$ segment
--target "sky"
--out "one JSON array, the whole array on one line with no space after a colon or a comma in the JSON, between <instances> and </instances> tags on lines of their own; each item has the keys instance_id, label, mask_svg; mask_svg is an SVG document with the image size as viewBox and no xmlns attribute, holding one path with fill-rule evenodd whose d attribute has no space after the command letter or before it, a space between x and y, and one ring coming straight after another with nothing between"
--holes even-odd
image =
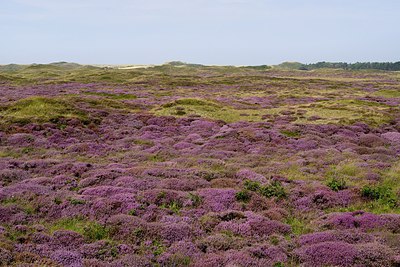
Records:
<instances>
[{"instance_id":1,"label":"sky","mask_svg":"<svg viewBox=\"0 0 400 267\"><path fill-rule=\"evenodd\" d=\"M21 64L65 61L86 64L158 64L175 60L193 63L221 65L266 65L278 64L285 61L296 61L307 63L322 61L343 61L347 62L370 61L400 61L400 0L394 0L137 0L0 0L0 64L16 63Z\"/></svg>"}]
</instances>

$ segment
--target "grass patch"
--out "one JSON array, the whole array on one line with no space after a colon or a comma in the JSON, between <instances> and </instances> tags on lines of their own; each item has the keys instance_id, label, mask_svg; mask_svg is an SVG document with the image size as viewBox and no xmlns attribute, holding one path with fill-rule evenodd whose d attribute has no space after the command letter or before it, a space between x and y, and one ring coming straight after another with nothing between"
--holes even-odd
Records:
<instances>
[{"instance_id":1,"label":"grass patch","mask_svg":"<svg viewBox=\"0 0 400 267\"><path fill-rule=\"evenodd\" d=\"M31 215L35 213L37 211L33 203L33 202L17 198L13 197L11 197L1 201L0 204L3 206L16 206L21 208L27 215Z\"/></svg>"},{"instance_id":2,"label":"grass patch","mask_svg":"<svg viewBox=\"0 0 400 267\"><path fill-rule=\"evenodd\" d=\"M326 213L337 212L349 212L360 211L360 210L376 214L390 214L388 213L400 214L400 207L398 206L394 206L389 203L385 203L379 200L373 200L375 201L362 202L356 203L350 206L346 207L341 207L332 209L328 209L327 208Z\"/></svg>"},{"instance_id":3,"label":"grass patch","mask_svg":"<svg viewBox=\"0 0 400 267\"><path fill-rule=\"evenodd\" d=\"M293 138L299 138L301 135L302 134L298 131L282 130L281 129L280 133L288 137Z\"/></svg>"},{"instance_id":4,"label":"grass patch","mask_svg":"<svg viewBox=\"0 0 400 267\"><path fill-rule=\"evenodd\" d=\"M261 121L262 110L258 110L244 109L240 110L211 101L207 100L191 98L181 99L162 105L160 108L153 109L153 114L160 116L198 116L214 120L222 120L228 123L240 121Z\"/></svg>"},{"instance_id":5,"label":"grass patch","mask_svg":"<svg viewBox=\"0 0 400 267\"><path fill-rule=\"evenodd\" d=\"M136 95L130 94L118 94L102 92L85 92L82 94L88 95L92 95L104 97L116 100L127 100L136 99L137 97Z\"/></svg>"},{"instance_id":6,"label":"grass patch","mask_svg":"<svg viewBox=\"0 0 400 267\"><path fill-rule=\"evenodd\" d=\"M312 231L312 230L307 224L304 220L302 220L296 217L291 216L286 219L286 224L290 225L292 229L293 234L298 235L298 236L301 235L309 233L313 232Z\"/></svg>"},{"instance_id":7,"label":"grass patch","mask_svg":"<svg viewBox=\"0 0 400 267\"><path fill-rule=\"evenodd\" d=\"M256 181L246 180L244 183L244 189L247 190L256 192L268 198L275 197L280 198L284 198L288 195L287 194L284 188L280 182L278 181L272 181L270 184L266 185L262 185L258 182Z\"/></svg>"},{"instance_id":8,"label":"grass patch","mask_svg":"<svg viewBox=\"0 0 400 267\"><path fill-rule=\"evenodd\" d=\"M350 124L361 121L373 126L375 126L390 122L392 119L393 110L388 106L384 104L371 101L367 101L354 99L355 100L341 100L319 101L311 104L292 106L292 110L302 109L306 111L303 116L297 118L296 123L315 124ZM317 120L311 119L317 117Z\"/></svg>"},{"instance_id":9,"label":"grass patch","mask_svg":"<svg viewBox=\"0 0 400 267\"><path fill-rule=\"evenodd\" d=\"M20 123L25 124L35 122L35 123L56 122L60 119L65 118L75 118L83 120L88 119L84 112L77 109L72 105L68 103L64 100L45 97L29 97L15 102L6 106L2 106L0 109L0 115L5 122L16 123Z\"/></svg>"},{"instance_id":10,"label":"grass patch","mask_svg":"<svg viewBox=\"0 0 400 267\"><path fill-rule=\"evenodd\" d=\"M374 93L375 96L379 96L387 98L396 98L400 97L400 90L379 90Z\"/></svg>"},{"instance_id":11,"label":"grass patch","mask_svg":"<svg viewBox=\"0 0 400 267\"><path fill-rule=\"evenodd\" d=\"M109 233L108 229L104 226L96 222L86 220L85 218L79 217L74 217L68 218L61 219L50 225L49 229L51 233L52 233L58 230L68 230L76 232L84 236L87 240L93 241L105 239L109 239Z\"/></svg>"}]
</instances>

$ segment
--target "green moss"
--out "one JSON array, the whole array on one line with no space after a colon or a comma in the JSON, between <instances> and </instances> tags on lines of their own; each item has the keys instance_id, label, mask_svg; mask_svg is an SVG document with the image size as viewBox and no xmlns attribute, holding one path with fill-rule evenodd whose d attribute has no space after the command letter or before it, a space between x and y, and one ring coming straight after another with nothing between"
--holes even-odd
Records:
<instances>
[{"instance_id":1,"label":"green moss","mask_svg":"<svg viewBox=\"0 0 400 267\"><path fill-rule=\"evenodd\" d=\"M107 239L109 238L109 233L108 228L94 221L90 221L82 217L74 217L70 218L64 218L57 221L49 225L49 229L51 233L58 230L68 230L76 232L82 235L90 241L94 241L98 240Z\"/></svg>"},{"instance_id":2,"label":"green moss","mask_svg":"<svg viewBox=\"0 0 400 267\"><path fill-rule=\"evenodd\" d=\"M149 161L156 162L164 162L166 160L164 156L160 154L153 154L155 155L150 155L148 158Z\"/></svg>"},{"instance_id":3,"label":"green moss","mask_svg":"<svg viewBox=\"0 0 400 267\"><path fill-rule=\"evenodd\" d=\"M396 98L400 97L400 90L379 90L374 93L375 96L380 96L388 98Z\"/></svg>"},{"instance_id":4,"label":"green moss","mask_svg":"<svg viewBox=\"0 0 400 267\"><path fill-rule=\"evenodd\" d=\"M29 97L12 103L6 106L1 107L0 114L3 118L2 119L7 122L16 123L21 123L23 124L35 122L37 123L50 122L56 122L62 118L71 118L86 119L87 117L85 113L79 110L71 104L64 100L60 99L44 97Z\"/></svg>"},{"instance_id":5,"label":"green moss","mask_svg":"<svg viewBox=\"0 0 400 267\"><path fill-rule=\"evenodd\" d=\"M326 176L327 185L333 189L333 187L337 187L336 189L340 190L347 186L347 185L356 186L363 183L366 170L360 167L356 161L350 160L344 160L338 164L330 166L326 172L325 178Z\"/></svg>"},{"instance_id":6,"label":"green moss","mask_svg":"<svg viewBox=\"0 0 400 267\"><path fill-rule=\"evenodd\" d=\"M293 138L297 138L301 136L301 133L298 131L297 131L281 130L281 132L280 130L281 134L285 135L285 136Z\"/></svg>"},{"instance_id":7,"label":"green moss","mask_svg":"<svg viewBox=\"0 0 400 267\"><path fill-rule=\"evenodd\" d=\"M99 96L112 99L119 100L125 100L136 99L137 97L136 95L128 94L118 94L102 92L84 92L84 94L88 95L92 95Z\"/></svg>"},{"instance_id":8,"label":"green moss","mask_svg":"<svg viewBox=\"0 0 400 267\"><path fill-rule=\"evenodd\" d=\"M159 206L162 208L167 209L176 214L180 214L179 213L182 207L182 204L176 201L173 201L167 204L163 204Z\"/></svg>"},{"instance_id":9,"label":"green moss","mask_svg":"<svg viewBox=\"0 0 400 267\"><path fill-rule=\"evenodd\" d=\"M86 224L84 228L84 234L83 234L88 240L93 241L105 239L109 238L109 232L108 228L96 222L90 222Z\"/></svg>"},{"instance_id":10,"label":"green moss","mask_svg":"<svg viewBox=\"0 0 400 267\"><path fill-rule=\"evenodd\" d=\"M64 218L57 221L49 225L49 229L51 233L52 233L58 230L68 230L76 232L82 234L84 233L84 228L88 223L88 222L85 218L81 217L73 217L71 218Z\"/></svg>"},{"instance_id":11,"label":"green moss","mask_svg":"<svg viewBox=\"0 0 400 267\"><path fill-rule=\"evenodd\" d=\"M222 120L229 123L239 121L258 121L262 120L262 110L242 109L238 110L228 106L208 100L188 98L189 99L181 99L162 105L161 108L157 108L152 110L153 113L160 116L198 116L215 120Z\"/></svg>"},{"instance_id":12,"label":"green moss","mask_svg":"<svg viewBox=\"0 0 400 267\"><path fill-rule=\"evenodd\" d=\"M142 145L153 146L154 144L155 143L151 140L140 139L136 139L132 142L137 145Z\"/></svg>"},{"instance_id":13,"label":"green moss","mask_svg":"<svg viewBox=\"0 0 400 267\"><path fill-rule=\"evenodd\" d=\"M312 231L307 222L304 220L303 219L291 216L286 219L286 223L291 226L293 234L297 235L301 235L306 234L312 232Z\"/></svg>"},{"instance_id":14,"label":"green moss","mask_svg":"<svg viewBox=\"0 0 400 267\"><path fill-rule=\"evenodd\" d=\"M202 197L200 195L193 193L188 193L188 196L191 201L192 201L192 205L195 207L198 207L203 201Z\"/></svg>"},{"instance_id":15,"label":"green moss","mask_svg":"<svg viewBox=\"0 0 400 267\"><path fill-rule=\"evenodd\" d=\"M400 214L400 207L398 206L393 206L392 204L383 202L383 201L378 200L375 200L366 202L365 201L356 203L351 205L347 207L342 207L331 209L326 210L324 211L328 213L335 212L350 212L363 210L363 211L372 213L377 214L386 214L391 213Z\"/></svg>"},{"instance_id":16,"label":"green moss","mask_svg":"<svg viewBox=\"0 0 400 267\"><path fill-rule=\"evenodd\" d=\"M34 207L34 202L26 200L13 197L9 197L11 198L7 198L1 201L0 204L4 206L16 206L22 209L26 214L31 215L35 213L37 211L35 205Z\"/></svg>"}]
</instances>

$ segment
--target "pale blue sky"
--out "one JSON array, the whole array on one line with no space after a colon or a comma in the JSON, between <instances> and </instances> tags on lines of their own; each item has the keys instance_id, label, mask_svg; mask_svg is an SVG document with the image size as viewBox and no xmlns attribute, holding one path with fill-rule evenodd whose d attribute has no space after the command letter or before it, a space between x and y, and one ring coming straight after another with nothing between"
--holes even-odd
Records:
<instances>
[{"instance_id":1,"label":"pale blue sky","mask_svg":"<svg viewBox=\"0 0 400 267\"><path fill-rule=\"evenodd\" d=\"M248 65L275 64L284 61L299 61L307 63L321 61L400 61L400 0L213 0L0 0L0 64L13 63L45 63L57 61L65 61L92 64L156 64L174 60L197 63L228 65Z\"/></svg>"}]
</instances>

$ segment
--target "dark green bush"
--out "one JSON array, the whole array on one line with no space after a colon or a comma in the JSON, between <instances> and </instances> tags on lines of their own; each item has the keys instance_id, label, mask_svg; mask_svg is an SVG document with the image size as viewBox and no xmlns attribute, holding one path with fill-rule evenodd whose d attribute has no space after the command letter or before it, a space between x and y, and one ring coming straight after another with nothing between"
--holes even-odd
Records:
<instances>
[{"instance_id":1,"label":"dark green bush","mask_svg":"<svg viewBox=\"0 0 400 267\"><path fill-rule=\"evenodd\" d=\"M248 202L251 198L251 193L249 191L245 190L240 190L242 191L237 192L235 196L235 197L237 201Z\"/></svg>"},{"instance_id":2,"label":"dark green bush","mask_svg":"<svg viewBox=\"0 0 400 267\"><path fill-rule=\"evenodd\" d=\"M393 207L398 205L397 204L397 198L396 196L390 188L383 186L379 186L365 185L361 190L361 196L372 200L377 200L381 201L385 204L388 204Z\"/></svg>"},{"instance_id":3,"label":"dark green bush","mask_svg":"<svg viewBox=\"0 0 400 267\"><path fill-rule=\"evenodd\" d=\"M264 196L269 198L272 197L282 198L287 196L285 189L279 181L274 181L269 185L264 186L260 189L260 193Z\"/></svg>"},{"instance_id":4,"label":"dark green bush","mask_svg":"<svg viewBox=\"0 0 400 267\"><path fill-rule=\"evenodd\" d=\"M244 183L244 186L246 190L255 191L259 191L261 187L261 184L259 182L248 180L247 179Z\"/></svg>"},{"instance_id":5,"label":"dark green bush","mask_svg":"<svg viewBox=\"0 0 400 267\"><path fill-rule=\"evenodd\" d=\"M203 201L202 197L197 194L189 193L189 198L192 202L194 207L196 207L200 205Z\"/></svg>"},{"instance_id":6,"label":"dark green bush","mask_svg":"<svg viewBox=\"0 0 400 267\"><path fill-rule=\"evenodd\" d=\"M94 222L89 224L84 227L84 236L88 239L92 241L106 239L108 236L109 231L108 230L106 227L100 224Z\"/></svg>"},{"instance_id":7,"label":"dark green bush","mask_svg":"<svg viewBox=\"0 0 400 267\"><path fill-rule=\"evenodd\" d=\"M282 198L287 196L285 189L279 181L273 181L271 184L263 186L258 182L254 181L246 180L244 184L244 188L247 190L256 192L264 196L269 198L272 197Z\"/></svg>"},{"instance_id":8,"label":"dark green bush","mask_svg":"<svg viewBox=\"0 0 400 267\"><path fill-rule=\"evenodd\" d=\"M346 181L342 178L340 179L336 178L332 178L332 179L328 181L327 186L332 190L338 192L336 191L342 190L347 188Z\"/></svg>"}]
</instances>

